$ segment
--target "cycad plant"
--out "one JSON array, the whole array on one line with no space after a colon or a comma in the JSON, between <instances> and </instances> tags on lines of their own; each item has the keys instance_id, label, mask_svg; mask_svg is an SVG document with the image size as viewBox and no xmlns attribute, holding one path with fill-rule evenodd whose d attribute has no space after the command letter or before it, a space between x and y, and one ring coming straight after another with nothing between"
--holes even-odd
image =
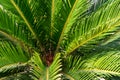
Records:
<instances>
[{"instance_id":1,"label":"cycad plant","mask_svg":"<svg viewBox=\"0 0 120 80\"><path fill-rule=\"evenodd\" d=\"M0 0L0 80L120 80L120 50L119 39L120 31L119 33L120 27L119 29L120 21L120 0Z\"/></svg>"}]
</instances>

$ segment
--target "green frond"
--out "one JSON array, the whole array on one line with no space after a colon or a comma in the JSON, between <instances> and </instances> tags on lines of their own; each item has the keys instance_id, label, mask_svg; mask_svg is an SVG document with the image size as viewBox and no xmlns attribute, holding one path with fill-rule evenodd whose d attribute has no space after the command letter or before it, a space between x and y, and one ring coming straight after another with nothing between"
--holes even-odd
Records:
<instances>
[{"instance_id":1,"label":"green frond","mask_svg":"<svg viewBox=\"0 0 120 80\"><path fill-rule=\"evenodd\" d=\"M10 0L12 4L15 7L16 10L19 14L21 17L23 19L28 28L30 30L33 36L37 41L41 49L41 51L44 51L44 50L41 44L41 42L39 40L38 34L35 32L35 30L34 30L34 18L32 13L27 1L22 1L20 0L19 1L17 0L16 2L15 0ZM29 13L29 15L27 13ZM21 4L21 3L23 3ZM27 9L25 10L25 9ZM22 6L21 5L22 5Z\"/></svg>"},{"instance_id":2,"label":"green frond","mask_svg":"<svg viewBox=\"0 0 120 80\"><path fill-rule=\"evenodd\" d=\"M15 15L13 16L17 16L19 19L19 20L15 25L15 26L18 25L17 26L22 28L22 30L26 30L21 32L24 34L26 34L27 38L25 39L30 39L27 41L29 42L31 38L32 40L32 44L36 45L34 46L38 45L36 46L41 47L41 51L45 51L44 50L41 43L40 42L39 37L40 31L43 31L39 29L38 30L38 26L35 26L41 22L41 24L43 19L41 20L41 14L40 17L37 15L35 14L38 13L39 15L39 13L35 11L37 10L38 12L38 8L39 6L40 9L40 5L38 6L38 3L37 5L38 0L37 1L37 2L35 0L33 2L32 0L24 1L18 0L20 1L16 0L7 0L5 1L0 1L0 3L3 7L4 8L9 12L12 12L10 13ZM39 21L40 21L39 23L37 21L38 17L39 17ZM20 21L21 21L21 24L16 24ZM15 28L17 27L10 27L14 29ZM11 7L9 9L8 5L9 6ZM31 3L32 1L32 5ZM8 6L6 6L7 4ZM29 38L28 37L29 35Z\"/></svg>"},{"instance_id":3,"label":"green frond","mask_svg":"<svg viewBox=\"0 0 120 80\"><path fill-rule=\"evenodd\" d=\"M74 50L73 54L78 55L84 55L84 56L89 54L90 53L97 53L103 51L120 50L118 49L120 49L119 45L120 47L119 42L120 38L119 34L120 34L119 30L120 30L119 26L117 27L115 27L115 29L109 31L103 34L103 35L96 38L90 41L84 45L80 47L75 51Z\"/></svg>"},{"instance_id":4,"label":"green frond","mask_svg":"<svg viewBox=\"0 0 120 80\"><path fill-rule=\"evenodd\" d=\"M22 72L24 73L19 73L9 76L1 78L0 79L3 80L17 80L15 79L22 80L34 80L29 76L31 75L27 72Z\"/></svg>"},{"instance_id":5,"label":"green frond","mask_svg":"<svg viewBox=\"0 0 120 80\"><path fill-rule=\"evenodd\" d=\"M0 5L2 5L2 7L14 13L15 15L16 13L14 6L11 4L10 0L0 0Z\"/></svg>"},{"instance_id":6,"label":"green frond","mask_svg":"<svg viewBox=\"0 0 120 80\"><path fill-rule=\"evenodd\" d=\"M62 0L52 0L51 3L51 38L52 38L56 30L55 27L56 27L55 23L56 25L56 18L57 20L59 16L57 16L61 13L59 13L62 6Z\"/></svg>"},{"instance_id":7,"label":"green frond","mask_svg":"<svg viewBox=\"0 0 120 80\"><path fill-rule=\"evenodd\" d=\"M92 16L88 16L80 21L75 28L74 28L68 33L69 35L68 34L68 39L65 41L64 41L63 45L65 49L66 52L64 52L68 55L69 54L81 46L82 46L90 41L95 38L102 35L102 33L106 32L114 28L115 27L120 25L120 9L119 0L115 0L117 1L110 1L109 4L107 4L102 7L92 14L90 15Z\"/></svg>"},{"instance_id":8,"label":"green frond","mask_svg":"<svg viewBox=\"0 0 120 80\"><path fill-rule=\"evenodd\" d=\"M4 9L0 9L0 17L1 15L0 20L0 35L2 38L2 40L6 40L7 41L8 40L14 43L15 45L17 43L21 45L21 47L25 48L26 50L26 45L29 46L34 47L35 45L33 41L33 39L31 39L31 34L28 30L28 29L25 28L24 23L22 21L20 21L20 19L16 16L3 8ZM23 25L21 25L22 23L23 23Z\"/></svg>"},{"instance_id":9,"label":"green frond","mask_svg":"<svg viewBox=\"0 0 120 80\"><path fill-rule=\"evenodd\" d=\"M8 42L2 41L4 42L0 42L0 67L4 66L8 64L16 63L21 62L27 62L28 61L30 57L29 54L25 53L17 44L16 46Z\"/></svg>"},{"instance_id":10,"label":"green frond","mask_svg":"<svg viewBox=\"0 0 120 80\"><path fill-rule=\"evenodd\" d=\"M61 64L60 54L59 53L55 55L57 56L54 57L54 60L52 64L48 67L44 65L40 57L39 58L39 54L35 52L35 53L31 60L33 63L30 65L34 68L31 70L34 75L34 77L33 75L34 79L47 80L56 80L61 78L61 72L60 74L61 68L62 65Z\"/></svg>"},{"instance_id":11,"label":"green frond","mask_svg":"<svg viewBox=\"0 0 120 80\"><path fill-rule=\"evenodd\" d=\"M49 32L49 37L48 42L49 42L47 47L49 48L49 47L54 49L55 51L57 40L58 40L57 37L59 37L61 25L58 25L60 21L61 14L61 10L63 6L63 1L61 0L49 0L51 1L46 1L46 5L50 6L48 8L50 9L50 13L49 11L47 15L46 14L47 18L48 20L49 18L50 22L48 21L50 25L48 25L50 31ZM56 35L57 33L58 35L59 36Z\"/></svg>"},{"instance_id":12,"label":"green frond","mask_svg":"<svg viewBox=\"0 0 120 80\"><path fill-rule=\"evenodd\" d=\"M18 5L16 4L14 0L10 0L13 5L16 9L25 22L29 29L33 35L33 36L37 37L34 31L33 30L31 25L26 18L23 13L20 9ZM26 8L27 8L27 7L26 6Z\"/></svg>"},{"instance_id":13,"label":"green frond","mask_svg":"<svg viewBox=\"0 0 120 80\"><path fill-rule=\"evenodd\" d=\"M113 51L109 52L104 52L97 54L91 55L91 56L90 58L90 54L88 58L85 58L83 59L75 57L74 59L70 57L68 59L67 57L65 63L70 65L65 65L67 69L64 70L63 73L68 79L73 80L98 80L101 78L105 79L105 80L113 77L114 76L118 77L117 76L120 78L120 67L119 69L120 63L119 65L120 59L120 52L118 51Z\"/></svg>"},{"instance_id":14,"label":"green frond","mask_svg":"<svg viewBox=\"0 0 120 80\"><path fill-rule=\"evenodd\" d=\"M28 70L26 70L28 67L27 63L15 63L17 64L12 64L1 67L0 68L0 79L6 77L4 76L8 76L20 73L23 73Z\"/></svg>"},{"instance_id":15,"label":"green frond","mask_svg":"<svg viewBox=\"0 0 120 80\"><path fill-rule=\"evenodd\" d=\"M0 77L2 77L13 74L15 73L24 71L23 68L24 70L27 63L25 62L28 62L29 58L30 60L29 54L25 53L17 44L16 46L11 44L12 43L10 43L3 41L4 42L0 42Z\"/></svg>"},{"instance_id":16,"label":"green frond","mask_svg":"<svg viewBox=\"0 0 120 80\"><path fill-rule=\"evenodd\" d=\"M80 76L78 71L81 67L83 63L81 57L79 56L73 57L75 56L70 55L72 56L68 56L68 57L64 59L63 64L63 73L62 71L64 78L65 76L65 79L68 78L66 79L73 80L79 80ZM66 66L66 64L67 64L67 65ZM63 80L64 80L64 79L63 79Z\"/></svg>"},{"instance_id":17,"label":"green frond","mask_svg":"<svg viewBox=\"0 0 120 80\"><path fill-rule=\"evenodd\" d=\"M116 32L112 32L112 35L103 43L102 44L102 45L106 45L120 38L119 34L120 36L120 31L118 29Z\"/></svg>"},{"instance_id":18,"label":"green frond","mask_svg":"<svg viewBox=\"0 0 120 80\"><path fill-rule=\"evenodd\" d=\"M101 77L106 78L104 79L112 78L114 76L119 76L120 79L120 67L119 69L120 63L119 65L120 59L120 52L118 51L111 51L109 52L103 52L98 54L92 55L91 59L90 56L86 61L85 59L86 63L84 64L83 65L83 66L81 70L81 72L85 70L85 72L91 72L89 73L93 74L98 77L98 76Z\"/></svg>"},{"instance_id":19,"label":"green frond","mask_svg":"<svg viewBox=\"0 0 120 80\"><path fill-rule=\"evenodd\" d=\"M87 11L90 6L90 2L87 0L66 0L68 1L63 1L63 9L64 11L63 12L65 11L69 13L62 13L61 12L61 16L65 17L63 19L65 20L63 26L63 28L61 30L60 38L59 38L57 46L56 51L57 52L59 48L61 43L62 43L62 40L64 40L66 36L66 33L70 31L71 28L75 27L76 23L77 25L76 21L82 18L83 15L86 15L82 13L85 13Z\"/></svg>"},{"instance_id":20,"label":"green frond","mask_svg":"<svg viewBox=\"0 0 120 80\"><path fill-rule=\"evenodd\" d=\"M34 80L29 76L31 75L27 72L23 72L25 73L19 73L16 75L17 74L14 75L1 78L0 79L3 80L17 80L15 79L22 80Z\"/></svg>"}]
</instances>

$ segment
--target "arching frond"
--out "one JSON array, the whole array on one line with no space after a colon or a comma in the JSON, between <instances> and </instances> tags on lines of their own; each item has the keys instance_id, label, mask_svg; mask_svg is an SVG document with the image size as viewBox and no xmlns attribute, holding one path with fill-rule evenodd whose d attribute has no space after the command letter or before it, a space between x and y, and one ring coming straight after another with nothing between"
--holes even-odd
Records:
<instances>
[{"instance_id":1,"label":"arching frond","mask_svg":"<svg viewBox=\"0 0 120 80\"><path fill-rule=\"evenodd\" d=\"M17 74L9 76L8 76L1 78L0 79L3 80L16 80L14 79L23 80L33 80L29 75L29 73L27 72L22 72L24 73L19 73L16 75Z\"/></svg>"},{"instance_id":2,"label":"arching frond","mask_svg":"<svg viewBox=\"0 0 120 80\"><path fill-rule=\"evenodd\" d=\"M67 55L68 54L74 51L74 50L87 43L91 40L101 35L103 35L101 34L110 30L119 25L120 25L120 7L119 3L120 1L118 0L114 1L110 1L107 3L110 3L105 5L90 16L87 17L81 20L77 25L77 26L70 31L67 41L64 41L63 46L65 45L65 49Z\"/></svg>"},{"instance_id":3,"label":"arching frond","mask_svg":"<svg viewBox=\"0 0 120 80\"><path fill-rule=\"evenodd\" d=\"M62 29L60 29L61 31L60 38L59 38L57 46L56 51L57 52L63 39L65 39L66 35L66 33L70 31L70 29L74 27L76 25L76 21L81 18L82 18L84 12L85 13L87 11L90 6L90 2L87 0L64 0L63 3L63 7L62 14L60 11L62 17L60 17L64 19L62 19L64 23Z\"/></svg>"},{"instance_id":4,"label":"arching frond","mask_svg":"<svg viewBox=\"0 0 120 80\"><path fill-rule=\"evenodd\" d=\"M60 74L61 68L62 65L61 64L60 54L56 54L56 57L55 55L54 60L52 64L48 67L44 65L41 59L42 58L40 58L38 53L35 53L31 60L32 60L33 63L31 64L33 67L32 72L34 75L35 76L34 79L47 80L59 80L61 77L61 72Z\"/></svg>"},{"instance_id":5,"label":"arching frond","mask_svg":"<svg viewBox=\"0 0 120 80\"><path fill-rule=\"evenodd\" d=\"M15 46L10 43L6 42L0 42L0 77L3 77L7 75L15 74L15 73L24 71L25 67L26 65L27 67L27 63L30 58L29 54L27 54L18 46L17 45Z\"/></svg>"},{"instance_id":6,"label":"arching frond","mask_svg":"<svg viewBox=\"0 0 120 80\"><path fill-rule=\"evenodd\" d=\"M26 70L27 72L26 68L27 70L28 66L27 63L17 63L15 64L10 64L9 66L9 64L5 66L1 67L0 68L0 79L6 77L6 76L10 76L15 74L18 75L18 74L23 72L24 74Z\"/></svg>"},{"instance_id":7,"label":"arching frond","mask_svg":"<svg viewBox=\"0 0 120 80\"><path fill-rule=\"evenodd\" d=\"M40 9L41 5L39 5L43 3L39 2L39 0L32 0L24 1L18 0L20 1L16 0L7 0L5 1L0 1L1 5L6 8L6 10L10 11L10 12L20 18L20 20L24 22L21 26L23 27L24 25L24 28L27 28L28 32L31 32L32 39L36 42L37 47L40 47L42 52L43 50L44 52L44 50L40 41L39 37L41 33L43 30L39 28L41 24L42 22L43 24L44 19L43 17L45 13L46 12L41 11L41 8ZM7 4L11 6L10 8L6 6ZM40 10L38 10L39 8Z\"/></svg>"},{"instance_id":8,"label":"arching frond","mask_svg":"<svg viewBox=\"0 0 120 80\"><path fill-rule=\"evenodd\" d=\"M104 45L108 44L120 38L119 34L120 36L120 30L115 31L117 32L113 32L113 34L103 43L101 44Z\"/></svg>"},{"instance_id":9,"label":"arching frond","mask_svg":"<svg viewBox=\"0 0 120 80\"><path fill-rule=\"evenodd\" d=\"M3 8L4 9L0 9L0 17L1 15L0 20L0 35L2 38L2 40L9 40L13 42L15 45L16 43L22 45L20 46L27 50L26 48L26 44L28 46L34 47L35 45L33 41L33 39L31 39L31 34L25 26L23 22L21 21L20 20L18 17L8 11ZM24 25L21 25L22 24Z\"/></svg>"},{"instance_id":10,"label":"arching frond","mask_svg":"<svg viewBox=\"0 0 120 80\"><path fill-rule=\"evenodd\" d=\"M72 80L79 80L80 76L78 71L82 65L83 64L80 56L72 57L74 56L71 56L67 57L65 60L64 58L63 65L63 77L64 75L67 79ZM67 65L66 66L66 64L67 64ZM64 79L63 78L63 80L64 80Z\"/></svg>"},{"instance_id":11,"label":"arching frond","mask_svg":"<svg viewBox=\"0 0 120 80\"><path fill-rule=\"evenodd\" d=\"M67 60L66 58L66 62L67 64L69 63L70 65L64 65L68 67L66 71L64 70L63 72L66 77L71 80L90 80L88 79L95 80L99 80L101 78L102 80L102 78L106 80L107 79L109 79L115 76L117 77L118 75L120 78L120 69L119 65L120 67L119 61L120 63L120 52L118 51L112 51L108 52L104 52L97 54L91 56L91 59L89 54L89 58L86 59L86 58L83 59L75 57L77 59L74 59L70 57Z\"/></svg>"},{"instance_id":12,"label":"arching frond","mask_svg":"<svg viewBox=\"0 0 120 80\"><path fill-rule=\"evenodd\" d=\"M24 21L28 28L31 32L33 36L37 41L37 42L39 45L41 49L41 51L45 51L44 50L42 46L40 41L39 40L38 34L37 33L34 28L35 27L34 24L34 17L31 11L31 7L29 7L28 3L30 2L18 0L17 1L15 0L10 0L10 1L15 8L16 10ZM29 14L29 15L28 16L28 14ZM38 45L37 44L37 46L38 46Z\"/></svg>"}]
</instances>

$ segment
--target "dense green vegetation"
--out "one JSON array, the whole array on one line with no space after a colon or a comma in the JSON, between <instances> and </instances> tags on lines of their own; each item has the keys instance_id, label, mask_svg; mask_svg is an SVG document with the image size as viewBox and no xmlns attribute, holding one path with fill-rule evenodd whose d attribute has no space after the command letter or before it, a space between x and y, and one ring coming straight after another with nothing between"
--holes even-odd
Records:
<instances>
[{"instance_id":1,"label":"dense green vegetation","mask_svg":"<svg viewBox=\"0 0 120 80\"><path fill-rule=\"evenodd\" d=\"M0 80L120 80L120 44L119 40L120 36L120 0L0 0Z\"/></svg>"}]
</instances>

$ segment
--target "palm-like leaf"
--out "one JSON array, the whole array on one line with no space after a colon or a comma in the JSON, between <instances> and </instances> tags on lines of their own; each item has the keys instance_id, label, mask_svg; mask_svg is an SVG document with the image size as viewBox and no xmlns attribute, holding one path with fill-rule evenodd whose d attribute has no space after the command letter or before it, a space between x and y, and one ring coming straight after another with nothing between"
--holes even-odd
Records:
<instances>
[{"instance_id":1,"label":"palm-like leaf","mask_svg":"<svg viewBox=\"0 0 120 80\"><path fill-rule=\"evenodd\" d=\"M107 53L105 52L100 53L102 54L97 54L96 56L96 54L90 58L89 56L89 58L84 60L84 59L82 60L81 58L77 57L71 57L67 58L65 62L67 63L65 64L69 64L71 65L66 65L68 70L65 69L63 73L64 74L65 74L68 79L73 80L90 80L88 79L93 80L93 79L97 80L101 78L102 80L102 78L107 79L112 78L114 76L120 76L119 64L120 60L120 52L118 51L112 51Z\"/></svg>"},{"instance_id":2,"label":"palm-like leaf","mask_svg":"<svg viewBox=\"0 0 120 80\"><path fill-rule=\"evenodd\" d=\"M78 0L72 1L73 0L68 0L64 2L63 10L65 10L61 12L64 12L65 11L69 13L62 13L61 16L63 16L63 20L65 20L63 24L63 28L59 30L62 30L60 36L57 46L56 51L57 52L63 39L66 37L66 33L70 31L71 28L75 27L76 23L76 21L82 18L83 14L84 13L88 10L89 6L88 2L89 3L87 0Z\"/></svg>"},{"instance_id":3,"label":"palm-like leaf","mask_svg":"<svg viewBox=\"0 0 120 80\"><path fill-rule=\"evenodd\" d=\"M31 43L33 42L31 38L30 40L31 36L31 34L28 30L28 28L27 30L24 24L19 18L19 17L16 16L8 11L4 9L2 10L1 8L0 13L0 17L1 15L0 19L0 23L1 21L0 26L0 36L1 36L3 40L7 40L12 41L15 45L17 43L21 45L22 47L26 49L25 45L27 45L31 46L31 47L35 45L36 44Z\"/></svg>"},{"instance_id":4,"label":"palm-like leaf","mask_svg":"<svg viewBox=\"0 0 120 80\"><path fill-rule=\"evenodd\" d=\"M106 37L111 37L110 33L114 33L118 31L120 27L115 28L120 25L120 0L101 0L94 2L96 0L38 0L0 0L0 56L0 77L5 77L4 79L7 79L11 77L12 74L12 80L14 75L13 74L18 73L19 79L22 79L23 75L27 75L27 77L31 77L36 80L38 79L43 80L57 80L67 78L71 80L80 80L99 79L103 78L108 79L113 77L111 76L120 76L120 70L119 66L120 56L119 57L120 52L115 50L107 53L107 50L99 48L105 52L101 52L95 44L97 43L104 42ZM90 46L97 47L95 48L97 52L94 52ZM104 46L113 40L109 41L99 46ZM78 48L79 49L77 54L68 55L72 53L76 53ZM119 37L115 35L115 38L118 39ZM91 52L91 55L86 54ZM102 36L99 39L98 36ZM94 54L98 52L100 54ZM80 57L75 56L77 55ZM83 53L85 54L80 54Z\"/></svg>"},{"instance_id":5,"label":"palm-like leaf","mask_svg":"<svg viewBox=\"0 0 120 80\"><path fill-rule=\"evenodd\" d=\"M72 52L79 47L83 45L94 38L95 38L100 35L104 32L105 32L116 26L120 25L120 12L119 1L111 2L110 0L110 4L105 5L96 12L94 13L90 16L80 21L80 23L78 23L77 27L73 28L75 30L71 30L69 34L71 34L70 37L67 38L71 40L70 41L68 40L67 40L62 44L65 45L66 49L67 50L65 50L67 54L71 53ZM95 23L90 23L93 22Z\"/></svg>"},{"instance_id":6,"label":"palm-like leaf","mask_svg":"<svg viewBox=\"0 0 120 80\"><path fill-rule=\"evenodd\" d=\"M4 42L0 43L0 77L7 76L5 75L10 75L15 73L20 72L25 70L25 66L27 66L27 62L30 58L28 54L27 54L18 46L17 45L15 49L15 46L7 42L3 41Z\"/></svg>"},{"instance_id":7,"label":"palm-like leaf","mask_svg":"<svg viewBox=\"0 0 120 80\"><path fill-rule=\"evenodd\" d=\"M60 80L61 79L61 75L60 71L62 70L61 67L62 66L61 63L60 54L57 54L55 57L53 62L50 67L45 66L42 61L38 54L36 53L35 53L31 60L32 60L33 63L31 64L33 67L32 72L35 76L36 78L33 79L47 80Z\"/></svg>"}]
</instances>

